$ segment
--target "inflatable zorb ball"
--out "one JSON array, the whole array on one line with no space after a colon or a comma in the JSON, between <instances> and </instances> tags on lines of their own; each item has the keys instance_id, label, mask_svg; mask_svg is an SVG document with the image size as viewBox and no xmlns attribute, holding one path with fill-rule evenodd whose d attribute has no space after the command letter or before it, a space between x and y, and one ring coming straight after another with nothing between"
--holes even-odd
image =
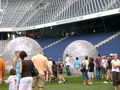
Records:
<instances>
[{"instance_id":1,"label":"inflatable zorb ball","mask_svg":"<svg viewBox=\"0 0 120 90\"><path fill-rule=\"evenodd\" d=\"M15 56L15 51L17 50L22 51L26 51L26 53L27 53L29 58L31 58L35 55L37 51L41 51L39 52L43 53L41 46L34 40L30 38L26 37L19 37L17 38L16 38L7 43L6 47L4 48L3 57L5 61L6 65L6 69L8 70L12 68L13 64L13 59Z\"/></svg>"},{"instance_id":2,"label":"inflatable zorb ball","mask_svg":"<svg viewBox=\"0 0 120 90\"><path fill-rule=\"evenodd\" d=\"M70 62L71 66L70 64L70 69L73 75L74 74L76 73L74 67L74 62L76 59L76 57L78 57L81 63L82 59L83 61L85 56L91 57L95 59L97 57L98 53L98 52L95 47L94 45L87 41L83 40L78 40L76 41L75 41L68 45L65 50L63 56L63 60L65 60L65 55L68 54L70 58Z\"/></svg>"}]
</instances>

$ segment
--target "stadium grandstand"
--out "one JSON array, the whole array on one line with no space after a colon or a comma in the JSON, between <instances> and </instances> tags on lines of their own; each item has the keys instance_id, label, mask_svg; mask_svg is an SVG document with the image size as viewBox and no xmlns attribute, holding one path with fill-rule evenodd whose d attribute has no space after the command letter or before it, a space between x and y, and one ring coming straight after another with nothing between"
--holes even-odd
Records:
<instances>
[{"instance_id":1,"label":"stadium grandstand","mask_svg":"<svg viewBox=\"0 0 120 90\"><path fill-rule=\"evenodd\" d=\"M65 49L72 41L79 40L86 40L90 42L95 45L95 46L100 53L101 55L105 55L107 56L111 53L118 53L120 56L120 44L118 44L120 41L120 31L119 33L120 27L119 23L120 21L120 0L0 0L0 43L1 47L0 50L3 50L4 47L7 42L12 39L16 37L25 36L30 37L36 40L42 47L47 57L52 57L56 60L63 57L63 53Z\"/></svg>"}]
</instances>

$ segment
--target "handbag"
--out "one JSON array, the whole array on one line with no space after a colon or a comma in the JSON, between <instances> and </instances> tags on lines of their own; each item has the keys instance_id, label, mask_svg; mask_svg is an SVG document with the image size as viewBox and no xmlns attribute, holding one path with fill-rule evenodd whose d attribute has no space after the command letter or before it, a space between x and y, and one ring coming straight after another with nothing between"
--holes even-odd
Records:
<instances>
[{"instance_id":1,"label":"handbag","mask_svg":"<svg viewBox=\"0 0 120 90\"><path fill-rule=\"evenodd\" d=\"M40 75L39 74L39 73L35 66L34 67L34 63L33 65L32 72L31 73L33 77Z\"/></svg>"}]
</instances>

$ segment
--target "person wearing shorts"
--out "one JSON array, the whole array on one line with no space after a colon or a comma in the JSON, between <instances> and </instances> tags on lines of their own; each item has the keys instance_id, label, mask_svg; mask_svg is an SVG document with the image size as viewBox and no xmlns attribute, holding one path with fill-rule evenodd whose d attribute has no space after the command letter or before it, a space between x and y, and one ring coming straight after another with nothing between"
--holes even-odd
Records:
<instances>
[{"instance_id":1,"label":"person wearing shorts","mask_svg":"<svg viewBox=\"0 0 120 90\"><path fill-rule=\"evenodd\" d=\"M76 71L76 76L79 77L79 72L80 66L80 62L77 56L76 59L74 62L74 67Z\"/></svg>"},{"instance_id":2,"label":"person wearing shorts","mask_svg":"<svg viewBox=\"0 0 120 90\"><path fill-rule=\"evenodd\" d=\"M58 76L59 82L57 83L65 83L65 80L63 76L62 77L63 71L63 69L64 65L62 59L57 60L59 61L58 66Z\"/></svg>"},{"instance_id":3,"label":"person wearing shorts","mask_svg":"<svg viewBox=\"0 0 120 90\"><path fill-rule=\"evenodd\" d=\"M93 61L95 60L92 58L90 58L90 61L88 67L88 69L89 73L88 71L89 80L89 84L93 84L94 72L94 66L95 66Z\"/></svg>"},{"instance_id":4,"label":"person wearing shorts","mask_svg":"<svg viewBox=\"0 0 120 90\"><path fill-rule=\"evenodd\" d=\"M113 56L113 60L111 61L112 67L112 74L113 82L114 90L118 90L118 85L120 85L120 60L118 58L117 54L114 54Z\"/></svg>"},{"instance_id":5,"label":"person wearing shorts","mask_svg":"<svg viewBox=\"0 0 120 90\"><path fill-rule=\"evenodd\" d=\"M104 56L102 57L101 66L102 74L102 78L106 78L106 74L107 70L106 71L107 65L107 60L106 56Z\"/></svg>"},{"instance_id":6,"label":"person wearing shorts","mask_svg":"<svg viewBox=\"0 0 120 90\"><path fill-rule=\"evenodd\" d=\"M49 75L52 77L53 76L49 68L48 64L48 60L43 54L42 56L42 52L41 54L38 50L37 55L33 56L32 60L34 65L38 71L39 73L39 75L34 77L33 78L33 82L32 86L33 90L36 84L37 86L39 89L39 90L43 90L45 82L45 75L44 70L46 69L47 70Z\"/></svg>"}]
</instances>

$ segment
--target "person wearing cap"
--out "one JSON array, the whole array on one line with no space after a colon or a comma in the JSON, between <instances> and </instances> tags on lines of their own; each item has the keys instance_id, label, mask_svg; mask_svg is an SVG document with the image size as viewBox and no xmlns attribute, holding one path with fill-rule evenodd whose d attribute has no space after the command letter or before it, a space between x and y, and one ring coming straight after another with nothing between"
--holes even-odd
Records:
<instances>
[{"instance_id":1,"label":"person wearing cap","mask_svg":"<svg viewBox=\"0 0 120 90\"><path fill-rule=\"evenodd\" d=\"M120 85L120 60L118 59L118 55L116 54L113 55L113 60L111 61L112 67L112 74L113 82L114 90L118 90L118 85Z\"/></svg>"},{"instance_id":2,"label":"person wearing cap","mask_svg":"<svg viewBox=\"0 0 120 90\"><path fill-rule=\"evenodd\" d=\"M102 71L102 78L106 78L106 70L107 64L107 60L106 56L103 56L102 59L101 63L102 69L101 67Z\"/></svg>"},{"instance_id":3,"label":"person wearing cap","mask_svg":"<svg viewBox=\"0 0 120 90\"><path fill-rule=\"evenodd\" d=\"M106 76L106 81L103 83L108 83L109 80L112 81L112 66L111 62L113 59L113 54L111 53L108 59L107 64L107 68L106 66L107 71Z\"/></svg>"},{"instance_id":4,"label":"person wearing cap","mask_svg":"<svg viewBox=\"0 0 120 90\"><path fill-rule=\"evenodd\" d=\"M0 57L0 84L3 82L5 70L5 65L4 61L2 57Z\"/></svg>"}]
</instances>

